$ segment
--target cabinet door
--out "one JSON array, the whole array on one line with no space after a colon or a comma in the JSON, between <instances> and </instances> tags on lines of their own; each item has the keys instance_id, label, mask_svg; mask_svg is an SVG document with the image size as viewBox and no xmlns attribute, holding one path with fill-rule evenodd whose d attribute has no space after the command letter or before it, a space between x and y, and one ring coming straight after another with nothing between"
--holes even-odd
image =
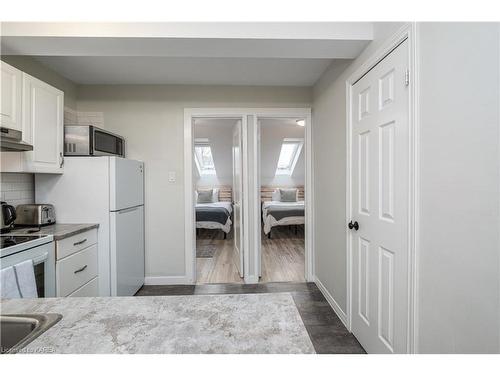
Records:
<instances>
[{"instance_id":1,"label":"cabinet door","mask_svg":"<svg viewBox=\"0 0 500 375\"><path fill-rule=\"evenodd\" d=\"M63 92L23 72L23 135L26 134L25 141L33 144L34 150L25 153L26 171L36 173L62 173L64 164L63 153L63 116L64 96Z\"/></svg>"},{"instance_id":2,"label":"cabinet door","mask_svg":"<svg viewBox=\"0 0 500 375\"><path fill-rule=\"evenodd\" d=\"M1 78L0 116L0 126L22 131L22 123L21 119L22 111L22 72L15 68L3 62L0 62Z\"/></svg>"}]
</instances>

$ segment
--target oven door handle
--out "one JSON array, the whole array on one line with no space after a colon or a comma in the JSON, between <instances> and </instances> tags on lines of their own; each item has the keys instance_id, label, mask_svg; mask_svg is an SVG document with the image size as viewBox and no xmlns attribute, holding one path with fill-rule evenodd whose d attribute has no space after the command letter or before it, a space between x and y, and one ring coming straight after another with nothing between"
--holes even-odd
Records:
<instances>
[{"instance_id":1,"label":"oven door handle","mask_svg":"<svg viewBox=\"0 0 500 375\"><path fill-rule=\"evenodd\" d=\"M33 264L36 265L45 262L48 258L48 252L46 252L41 255L35 258L33 258Z\"/></svg>"}]
</instances>

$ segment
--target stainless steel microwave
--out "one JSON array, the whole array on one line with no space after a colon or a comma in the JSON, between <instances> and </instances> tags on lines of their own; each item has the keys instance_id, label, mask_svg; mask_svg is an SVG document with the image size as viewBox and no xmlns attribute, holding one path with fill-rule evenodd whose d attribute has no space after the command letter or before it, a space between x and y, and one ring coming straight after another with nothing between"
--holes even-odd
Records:
<instances>
[{"instance_id":1,"label":"stainless steel microwave","mask_svg":"<svg viewBox=\"0 0 500 375\"><path fill-rule=\"evenodd\" d=\"M123 137L96 127L89 125L66 125L64 128L64 152L65 156L118 156L125 157L125 141Z\"/></svg>"}]
</instances>

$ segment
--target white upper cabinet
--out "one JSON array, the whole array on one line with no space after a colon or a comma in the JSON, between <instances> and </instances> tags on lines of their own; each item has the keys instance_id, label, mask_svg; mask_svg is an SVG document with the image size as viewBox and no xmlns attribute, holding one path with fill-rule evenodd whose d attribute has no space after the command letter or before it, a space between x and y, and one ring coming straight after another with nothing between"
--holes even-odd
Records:
<instances>
[{"instance_id":1,"label":"white upper cabinet","mask_svg":"<svg viewBox=\"0 0 500 375\"><path fill-rule=\"evenodd\" d=\"M0 84L1 88L0 107L0 126L22 131L22 72L19 70L3 62L0 62L1 78Z\"/></svg>"},{"instance_id":2,"label":"white upper cabinet","mask_svg":"<svg viewBox=\"0 0 500 375\"><path fill-rule=\"evenodd\" d=\"M64 172L63 144L64 130L64 93L50 85L25 73L18 71L20 78L12 79L7 82L19 82L19 88L14 89L21 94L21 99L17 98L16 108L21 108L21 114L17 115L17 128L9 124L4 124L3 103L4 96L12 91L9 85L4 89L4 64L6 68L6 77L13 68L6 64L2 63L2 126L22 130L22 140L33 145L33 151L15 152L2 152L1 170L5 172L52 173L59 174ZM11 100L7 99L5 103L10 106ZM15 97L12 93L9 98Z\"/></svg>"},{"instance_id":3,"label":"white upper cabinet","mask_svg":"<svg viewBox=\"0 0 500 375\"><path fill-rule=\"evenodd\" d=\"M25 152L25 167L26 171L37 173L62 173L64 164L63 153L63 121L64 93L61 91L27 74L23 73L23 133L26 142L31 143L34 147L33 151Z\"/></svg>"}]
</instances>

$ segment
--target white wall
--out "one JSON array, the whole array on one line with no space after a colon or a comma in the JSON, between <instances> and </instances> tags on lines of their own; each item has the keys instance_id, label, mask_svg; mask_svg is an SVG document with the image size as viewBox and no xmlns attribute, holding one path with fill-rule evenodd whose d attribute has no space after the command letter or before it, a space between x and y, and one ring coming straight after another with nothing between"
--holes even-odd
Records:
<instances>
[{"instance_id":1,"label":"white wall","mask_svg":"<svg viewBox=\"0 0 500 375\"><path fill-rule=\"evenodd\" d=\"M305 128L297 125L294 119L260 119L261 151L261 166L260 170L261 174L261 186L304 186L305 182L305 144L302 149L298 160L294 170L291 176L285 175L276 175L276 169L284 137L285 138L299 138L304 139L305 135Z\"/></svg>"},{"instance_id":2,"label":"white wall","mask_svg":"<svg viewBox=\"0 0 500 375\"><path fill-rule=\"evenodd\" d=\"M122 135L126 138L128 157L145 161L146 277L167 277L161 280L173 282L181 282L184 275L184 197L183 174L183 112L185 107L310 107L312 100L312 92L311 88L195 86L134 85L85 85L79 87L77 108L81 111L103 112L105 128ZM176 172L177 178L175 183L168 183L168 171Z\"/></svg>"},{"instance_id":3,"label":"white wall","mask_svg":"<svg viewBox=\"0 0 500 375\"><path fill-rule=\"evenodd\" d=\"M401 23L374 23L374 39L358 58L353 62L346 60L343 66L334 65L326 71L314 87L313 114L313 141L315 214L314 223L315 269L316 276L327 289L342 310L347 312L346 255L345 220L346 171L346 94L345 83L347 78L391 35L404 25Z\"/></svg>"},{"instance_id":4,"label":"white wall","mask_svg":"<svg viewBox=\"0 0 500 375\"><path fill-rule=\"evenodd\" d=\"M420 174L421 184L419 266L419 351L425 353L441 352L452 353L478 353L499 352L500 315L499 310L499 248L499 196L499 69L499 25L466 23L456 24L423 23L419 25L420 51Z\"/></svg>"}]
</instances>

